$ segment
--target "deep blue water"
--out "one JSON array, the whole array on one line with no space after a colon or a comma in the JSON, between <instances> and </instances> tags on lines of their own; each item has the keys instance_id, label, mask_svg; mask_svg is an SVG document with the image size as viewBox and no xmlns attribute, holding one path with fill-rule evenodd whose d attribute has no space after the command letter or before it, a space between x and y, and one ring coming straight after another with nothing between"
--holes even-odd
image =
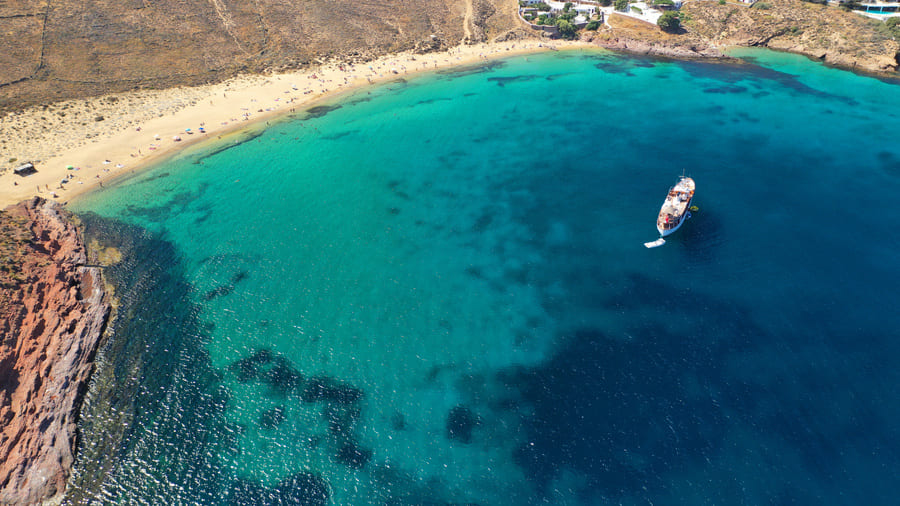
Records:
<instances>
[{"instance_id":1,"label":"deep blue water","mask_svg":"<svg viewBox=\"0 0 900 506\"><path fill-rule=\"evenodd\" d=\"M403 80L356 93L258 132L202 146L74 203L92 239L121 248L124 262L107 269L122 302L81 418L82 445L69 501L146 504L892 504L900 468L898 265L900 168L898 86L783 54L742 49L743 64L656 60L601 51L542 54ZM647 250L642 243L656 238L655 217L666 192L683 170L696 180L699 211L661 248Z\"/></svg>"}]
</instances>

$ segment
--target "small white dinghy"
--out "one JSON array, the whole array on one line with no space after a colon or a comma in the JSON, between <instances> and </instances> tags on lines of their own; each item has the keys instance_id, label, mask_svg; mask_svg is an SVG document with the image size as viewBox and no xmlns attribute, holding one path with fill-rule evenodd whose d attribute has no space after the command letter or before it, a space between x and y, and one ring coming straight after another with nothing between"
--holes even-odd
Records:
<instances>
[{"instance_id":1,"label":"small white dinghy","mask_svg":"<svg viewBox=\"0 0 900 506\"><path fill-rule=\"evenodd\" d=\"M644 245L647 248L653 248L658 247L664 245L666 241L665 240L664 238L660 237L660 238L654 241L649 242L645 242Z\"/></svg>"}]
</instances>

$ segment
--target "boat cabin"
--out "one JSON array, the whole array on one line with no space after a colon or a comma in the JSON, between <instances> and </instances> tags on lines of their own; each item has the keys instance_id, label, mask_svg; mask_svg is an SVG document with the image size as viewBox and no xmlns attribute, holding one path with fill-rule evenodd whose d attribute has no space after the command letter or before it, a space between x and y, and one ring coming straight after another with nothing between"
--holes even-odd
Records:
<instances>
[{"instance_id":1,"label":"boat cabin","mask_svg":"<svg viewBox=\"0 0 900 506\"><path fill-rule=\"evenodd\" d=\"M37 171L33 164L29 162L22 165L12 170L16 175L23 176L27 176L37 172Z\"/></svg>"}]
</instances>

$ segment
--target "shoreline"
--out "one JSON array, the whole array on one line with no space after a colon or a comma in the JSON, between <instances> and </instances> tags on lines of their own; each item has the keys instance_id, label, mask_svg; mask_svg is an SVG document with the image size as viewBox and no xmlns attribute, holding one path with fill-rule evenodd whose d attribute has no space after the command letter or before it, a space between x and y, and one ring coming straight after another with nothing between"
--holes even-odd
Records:
<instances>
[{"instance_id":1,"label":"shoreline","mask_svg":"<svg viewBox=\"0 0 900 506\"><path fill-rule=\"evenodd\" d=\"M326 63L315 69L263 75L247 75L214 84L149 92L139 91L104 96L91 99L66 101L53 107L38 106L0 118L0 128L4 133L0 161L10 169L29 161L33 162L38 172L24 177L7 170L0 174L0 208L37 196L63 203L117 181L198 144L241 132L369 86L425 72L462 66L518 55L554 50L588 49L605 50L597 44L581 41L551 41L532 39L458 46L446 52L418 54L406 52L385 56L364 64Z\"/></svg>"},{"instance_id":2,"label":"shoreline","mask_svg":"<svg viewBox=\"0 0 900 506\"><path fill-rule=\"evenodd\" d=\"M729 47L746 47L741 44L719 44L703 48L651 43L624 34L613 39L566 40L531 38L457 46L446 51L418 54L409 51L383 56L363 64L324 63L316 68L277 73L243 75L218 83L161 90L140 90L32 107L0 117L0 204L1 208L38 196L64 204L84 194L102 189L103 183L114 184L188 148L238 134L252 128L265 128L265 122L280 119L366 87L421 73L481 63L508 57L547 51L580 49L623 52L665 58L741 61L726 54ZM32 161L38 172L25 177L14 175L11 169ZM837 68L896 82L893 78L873 74L863 70L831 65ZM809 54L780 50L813 58Z\"/></svg>"}]
</instances>

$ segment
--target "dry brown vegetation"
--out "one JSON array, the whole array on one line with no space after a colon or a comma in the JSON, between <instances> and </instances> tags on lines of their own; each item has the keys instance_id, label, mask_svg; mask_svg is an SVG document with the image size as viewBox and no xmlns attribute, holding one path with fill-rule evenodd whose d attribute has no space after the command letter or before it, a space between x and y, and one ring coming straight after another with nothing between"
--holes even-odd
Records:
<instances>
[{"instance_id":1,"label":"dry brown vegetation","mask_svg":"<svg viewBox=\"0 0 900 506\"><path fill-rule=\"evenodd\" d=\"M898 63L897 59L900 46L884 28L884 23L839 8L795 0L759 2L753 7L728 3L723 5L712 1L691 1L681 9L686 17L684 25L690 31L713 43L727 45L760 46L806 54L836 65L875 71L896 71Z\"/></svg>"},{"instance_id":2,"label":"dry brown vegetation","mask_svg":"<svg viewBox=\"0 0 900 506\"><path fill-rule=\"evenodd\" d=\"M240 73L303 67L328 60L365 61L375 56L403 50L430 51L446 49L464 42L475 42L528 34L516 15L517 0L253 0L92 0L0 0L0 111L20 110L31 105L144 88L165 88L219 81ZM666 35L652 25L613 15L612 30L606 28L584 36L609 47L682 56L692 54L715 55L723 45L760 45L803 53L839 65L877 71L895 72L900 47L879 22L837 9L795 0L762 1L752 8L740 3L693 0L683 6L685 32L677 35Z\"/></svg>"},{"instance_id":3,"label":"dry brown vegetation","mask_svg":"<svg viewBox=\"0 0 900 506\"><path fill-rule=\"evenodd\" d=\"M514 0L340 0L318 1L296 0L152 0L98 0L86 3L80 0L0 0L0 45L0 110L20 109L31 104L140 88L159 88L216 81L236 74L276 68L294 68L332 58L347 61L359 61L390 52L414 49L428 51L455 46L464 39L464 19L469 1L473 41L491 39L516 25Z\"/></svg>"}]
</instances>

